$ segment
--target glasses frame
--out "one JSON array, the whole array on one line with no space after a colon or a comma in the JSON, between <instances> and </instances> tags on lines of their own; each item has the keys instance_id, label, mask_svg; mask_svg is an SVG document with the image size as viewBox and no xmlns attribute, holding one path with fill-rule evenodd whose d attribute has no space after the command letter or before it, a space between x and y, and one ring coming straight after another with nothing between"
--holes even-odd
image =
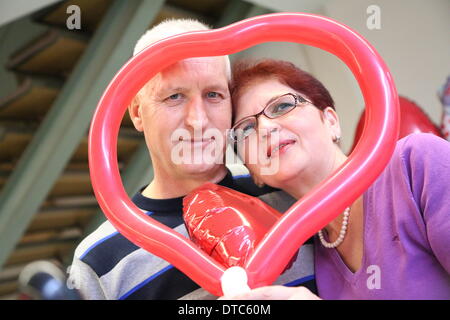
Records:
<instances>
[{"instance_id":1,"label":"glasses frame","mask_svg":"<svg viewBox=\"0 0 450 320\"><path fill-rule=\"evenodd\" d=\"M243 141L253 134L253 132L248 135L243 139L239 141L233 138L233 134L236 128L244 122L250 119L255 118L255 128L254 132L256 132L258 128L258 120L259 116L263 115L269 119L275 119L283 116L289 113L293 110L300 105L307 103L312 104L310 101L298 94L292 93L287 93L282 95L281 95L271 99L263 109L259 113L245 117L239 121L230 129L229 134L229 139L232 143L236 144ZM269 107L277 100L283 97L289 95L295 98L295 104L293 108L285 113L281 115L273 117L270 116L266 113Z\"/></svg>"}]
</instances>

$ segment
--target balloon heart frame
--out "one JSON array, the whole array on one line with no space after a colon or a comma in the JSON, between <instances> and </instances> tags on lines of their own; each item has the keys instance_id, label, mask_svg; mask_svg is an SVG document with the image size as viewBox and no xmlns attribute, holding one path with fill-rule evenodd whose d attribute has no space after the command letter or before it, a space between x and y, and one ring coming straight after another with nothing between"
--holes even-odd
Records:
<instances>
[{"instance_id":1,"label":"balloon heart frame","mask_svg":"<svg viewBox=\"0 0 450 320\"><path fill-rule=\"evenodd\" d=\"M187 33L171 37L153 44L128 61L115 76L102 96L91 124L89 139L89 152L90 174L95 194L101 208L114 227L135 244L171 263L203 288L216 295L222 295L221 279L225 272L224 268L196 246L193 242L143 213L129 198L123 187L117 161L117 139L122 118L131 100L142 87L161 70L182 59L196 57L228 55L261 43L273 41L295 42L313 46L328 51L342 60L350 69L359 83L366 105L366 123L360 141L346 162L328 178L292 206L268 232L245 265L249 288L254 288L273 283L295 252L305 241L335 218L370 186L384 169L392 155L398 135L399 121L398 97L393 80L385 64L374 48L353 30L331 19L316 15L300 13L279 13L255 17L218 29Z\"/></svg>"}]
</instances>

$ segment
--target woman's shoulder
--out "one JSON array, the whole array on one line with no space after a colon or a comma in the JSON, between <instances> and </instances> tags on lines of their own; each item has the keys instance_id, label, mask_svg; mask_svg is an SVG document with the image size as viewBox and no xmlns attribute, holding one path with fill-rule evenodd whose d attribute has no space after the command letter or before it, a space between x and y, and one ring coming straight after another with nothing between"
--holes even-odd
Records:
<instances>
[{"instance_id":1,"label":"woman's shoulder","mask_svg":"<svg viewBox=\"0 0 450 320\"><path fill-rule=\"evenodd\" d=\"M436 165L442 165L450 167L450 143L442 138L430 133L414 133L403 138L398 141L393 156L393 161L396 158L403 160L404 164L409 165L417 164Z\"/></svg>"},{"instance_id":2,"label":"woman's shoulder","mask_svg":"<svg viewBox=\"0 0 450 320\"><path fill-rule=\"evenodd\" d=\"M448 180L450 176L450 143L442 138L432 134L422 133L417 133L398 140L395 150L389 163L383 172L378 178L372 187L385 188L389 186L396 195L402 190L409 190L413 193L415 200L420 201L422 193L426 192L438 194L444 189L443 184L448 185Z\"/></svg>"},{"instance_id":3,"label":"woman's shoulder","mask_svg":"<svg viewBox=\"0 0 450 320\"><path fill-rule=\"evenodd\" d=\"M396 148L402 151L412 150L410 151L418 150L426 152L428 150L434 151L434 150L442 148L450 148L450 145L448 141L442 138L430 133L413 133L399 140L398 140Z\"/></svg>"},{"instance_id":4,"label":"woman's shoulder","mask_svg":"<svg viewBox=\"0 0 450 320\"><path fill-rule=\"evenodd\" d=\"M372 186L372 189L390 187L397 192L401 189L400 185L407 184L409 189L418 192L425 186L439 186L437 182L447 180L450 175L450 142L432 134L422 133L416 133L400 139L397 143L391 159L385 169L380 175Z\"/></svg>"}]
</instances>

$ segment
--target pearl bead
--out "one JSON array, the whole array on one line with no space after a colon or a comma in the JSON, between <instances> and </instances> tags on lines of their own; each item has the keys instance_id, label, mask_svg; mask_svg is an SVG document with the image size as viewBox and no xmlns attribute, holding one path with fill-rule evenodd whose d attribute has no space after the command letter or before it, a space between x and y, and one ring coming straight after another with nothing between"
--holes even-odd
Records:
<instances>
[{"instance_id":1,"label":"pearl bead","mask_svg":"<svg viewBox=\"0 0 450 320\"><path fill-rule=\"evenodd\" d=\"M321 229L318 233L319 238L323 246L327 248L334 248L341 244L344 240L348 224L348 222L350 211L350 207L347 207L343 213L343 220L340 232L338 237L335 242L330 243L325 240L323 235L323 231Z\"/></svg>"}]
</instances>

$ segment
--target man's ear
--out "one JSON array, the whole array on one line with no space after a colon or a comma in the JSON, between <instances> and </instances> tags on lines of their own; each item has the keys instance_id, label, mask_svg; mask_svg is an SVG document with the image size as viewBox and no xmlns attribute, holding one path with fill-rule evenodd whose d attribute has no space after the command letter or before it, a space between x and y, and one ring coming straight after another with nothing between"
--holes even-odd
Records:
<instances>
[{"instance_id":1,"label":"man's ear","mask_svg":"<svg viewBox=\"0 0 450 320\"><path fill-rule=\"evenodd\" d=\"M128 108L128 110L131 120L133 123L137 131L142 132L143 132L143 125L141 113L141 107L140 100L137 96L135 97L134 97L131 103Z\"/></svg>"}]
</instances>

